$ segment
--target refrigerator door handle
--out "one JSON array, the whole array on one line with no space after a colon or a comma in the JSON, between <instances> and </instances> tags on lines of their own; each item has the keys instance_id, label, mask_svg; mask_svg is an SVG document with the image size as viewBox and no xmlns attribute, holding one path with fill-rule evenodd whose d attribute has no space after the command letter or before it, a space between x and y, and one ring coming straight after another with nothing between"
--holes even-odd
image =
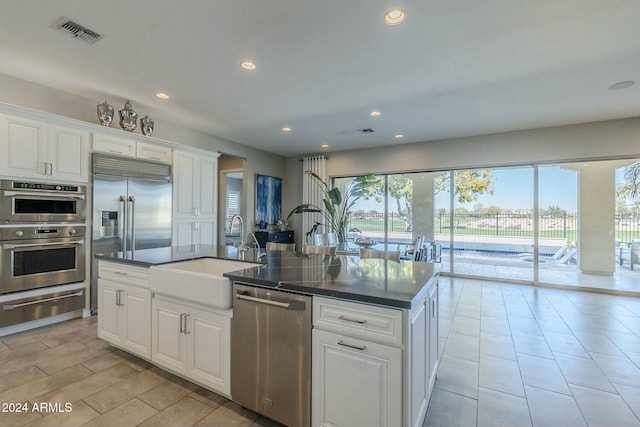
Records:
<instances>
[{"instance_id":1,"label":"refrigerator door handle","mask_svg":"<svg viewBox=\"0 0 640 427\"><path fill-rule=\"evenodd\" d=\"M122 222L123 226L122 245L121 249L124 255L127 249L127 222L127 206L126 201L127 199L125 195L121 195L119 201L122 207Z\"/></svg>"},{"instance_id":2,"label":"refrigerator door handle","mask_svg":"<svg viewBox=\"0 0 640 427\"><path fill-rule=\"evenodd\" d=\"M130 250L135 250L135 196L130 194L129 199L130 204L131 202L130 221L130 225L131 239Z\"/></svg>"}]
</instances>

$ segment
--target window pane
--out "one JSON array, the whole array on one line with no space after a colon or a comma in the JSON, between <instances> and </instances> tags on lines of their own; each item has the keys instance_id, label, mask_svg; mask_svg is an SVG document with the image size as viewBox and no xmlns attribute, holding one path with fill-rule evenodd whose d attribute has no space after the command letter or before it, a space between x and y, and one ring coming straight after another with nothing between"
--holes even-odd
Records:
<instances>
[{"instance_id":1,"label":"window pane","mask_svg":"<svg viewBox=\"0 0 640 427\"><path fill-rule=\"evenodd\" d=\"M453 217L454 255L453 272L459 274L533 282L533 167L518 167L516 168L503 168L464 170L454 172L454 213ZM522 259L528 256L527 260Z\"/></svg>"}]
</instances>

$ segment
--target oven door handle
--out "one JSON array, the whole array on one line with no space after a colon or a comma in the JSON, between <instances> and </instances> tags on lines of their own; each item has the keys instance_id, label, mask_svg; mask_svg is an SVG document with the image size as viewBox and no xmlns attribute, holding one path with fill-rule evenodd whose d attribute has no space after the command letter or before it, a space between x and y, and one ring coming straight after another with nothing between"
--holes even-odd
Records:
<instances>
[{"instance_id":1,"label":"oven door handle","mask_svg":"<svg viewBox=\"0 0 640 427\"><path fill-rule=\"evenodd\" d=\"M82 239L80 240L65 242L47 242L27 244L3 244L2 247L4 249L14 249L35 247L48 246L63 246L82 245L86 242Z\"/></svg>"},{"instance_id":2,"label":"oven door handle","mask_svg":"<svg viewBox=\"0 0 640 427\"><path fill-rule=\"evenodd\" d=\"M3 305L3 310L6 311L28 306L49 302L52 302L74 297L79 297L83 295L85 291L81 290L74 293L61 296L57 297L45 298L46 299L35 300L17 304L7 304Z\"/></svg>"},{"instance_id":3,"label":"oven door handle","mask_svg":"<svg viewBox=\"0 0 640 427\"><path fill-rule=\"evenodd\" d=\"M77 199L84 200L86 195L76 194L41 193L39 192L28 192L6 191L5 189L4 194L6 196L27 196L36 198L51 199L61 199L65 200L70 199Z\"/></svg>"}]
</instances>

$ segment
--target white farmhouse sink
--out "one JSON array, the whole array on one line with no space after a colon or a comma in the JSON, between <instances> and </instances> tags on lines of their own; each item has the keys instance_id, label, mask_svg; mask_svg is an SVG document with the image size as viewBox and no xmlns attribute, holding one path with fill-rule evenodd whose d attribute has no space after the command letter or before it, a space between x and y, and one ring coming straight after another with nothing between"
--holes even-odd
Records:
<instances>
[{"instance_id":1,"label":"white farmhouse sink","mask_svg":"<svg viewBox=\"0 0 640 427\"><path fill-rule=\"evenodd\" d=\"M151 266L149 276L150 288L153 292L221 309L228 309L232 307L232 285L229 279L223 276L224 273L258 266L258 264L245 262L210 258L199 259L172 263L155 266Z\"/></svg>"}]
</instances>

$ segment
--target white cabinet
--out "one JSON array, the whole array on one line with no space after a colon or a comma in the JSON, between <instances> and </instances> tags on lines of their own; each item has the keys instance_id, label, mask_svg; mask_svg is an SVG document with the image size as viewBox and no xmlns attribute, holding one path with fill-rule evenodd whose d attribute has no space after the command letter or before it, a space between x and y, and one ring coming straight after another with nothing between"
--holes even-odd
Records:
<instances>
[{"instance_id":1,"label":"white cabinet","mask_svg":"<svg viewBox=\"0 0 640 427\"><path fill-rule=\"evenodd\" d=\"M312 426L384 426L393 427L402 425L403 383L402 321L403 315L401 310L318 297L314 297L314 326L312 338Z\"/></svg>"},{"instance_id":2,"label":"white cabinet","mask_svg":"<svg viewBox=\"0 0 640 427\"><path fill-rule=\"evenodd\" d=\"M128 135L124 132L123 135L116 135L97 133L93 133L93 151L109 153L129 157L134 157L167 163L171 163L173 150L169 147L149 142L138 141L135 135Z\"/></svg>"},{"instance_id":3,"label":"white cabinet","mask_svg":"<svg viewBox=\"0 0 640 427\"><path fill-rule=\"evenodd\" d=\"M230 332L231 310L221 312L163 298L161 295L154 295L152 307L152 361L158 365L172 371L204 386L227 396L230 394Z\"/></svg>"},{"instance_id":4,"label":"white cabinet","mask_svg":"<svg viewBox=\"0 0 640 427\"><path fill-rule=\"evenodd\" d=\"M49 147L47 159L50 164L50 177L62 180L79 181L85 182L88 181L88 149L90 137L90 133L86 131L55 125L51 125L49 135Z\"/></svg>"},{"instance_id":5,"label":"white cabinet","mask_svg":"<svg viewBox=\"0 0 640 427\"><path fill-rule=\"evenodd\" d=\"M412 304L411 309L399 309L316 296L313 300L312 371L312 425L329 427L374 426L393 426L418 427L422 426L435 383L438 366L438 279L437 275Z\"/></svg>"},{"instance_id":6,"label":"white cabinet","mask_svg":"<svg viewBox=\"0 0 640 427\"><path fill-rule=\"evenodd\" d=\"M431 395L435 385L438 360L438 284L436 279L427 290L426 294L421 297L409 313L407 352L407 370L412 373L407 378L408 399L407 404L407 412L409 420L408 426L415 427L420 427L425 417Z\"/></svg>"},{"instance_id":7,"label":"white cabinet","mask_svg":"<svg viewBox=\"0 0 640 427\"><path fill-rule=\"evenodd\" d=\"M218 154L198 152L174 151L174 198L173 202L174 217L173 238L176 245L207 244L217 245L217 172Z\"/></svg>"},{"instance_id":8,"label":"white cabinet","mask_svg":"<svg viewBox=\"0 0 640 427\"><path fill-rule=\"evenodd\" d=\"M134 354L147 359L151 359L151 295L148 285L148 269L121 264L99 261L98 296L98 336L103 339Z\"/></svg>"},{"instance_id":9,"label":"white cabinet","mask_svg":"<svg viewBox=\"0 0 640 427\"><path fill-rule=\"evenodd\" d=\"M167 163L172 163L172 155L173 151L171 148L155 144L147 143L138 141L136 145L136 157L138 158L157 161Z\"/></svg>"},{"instance_id":10,"label":"white cabinet","mask_svg":"<svg viewBox=\"0 0 640 427\"><path fill-rule=\"evenodd\" d=\"M106 135L107 134L93 133L93 151L105 152L129 157L136 157L136 142L133 138L124 136Z\"/></svg>"},{"instance_id":11,"label":"white cabinet","mask_svg":"<svg viewBox=\"0 0 640 427\"><path fill-rule=\"evenodd\" d=\"M41 179L51 179L84 182L88 181L88 149L90 134L86 131L55 125L51 125L45 122L14 116L0 116L0 150L4 157L0 162L0 175Z\"/></svg>"},{"instance_id":12,"label":"white cabinet","mask_svg":"<svg viewBox=\"0 0 640 427\"><path fill-rule=\"evenodd\" d=\"M314 329L313 333L312 400L312 425L329 427L378 426L396 427L401 425L402 415L402 352L400 348L352 338L350 336Z\"/></svg>"}]
</instances>

